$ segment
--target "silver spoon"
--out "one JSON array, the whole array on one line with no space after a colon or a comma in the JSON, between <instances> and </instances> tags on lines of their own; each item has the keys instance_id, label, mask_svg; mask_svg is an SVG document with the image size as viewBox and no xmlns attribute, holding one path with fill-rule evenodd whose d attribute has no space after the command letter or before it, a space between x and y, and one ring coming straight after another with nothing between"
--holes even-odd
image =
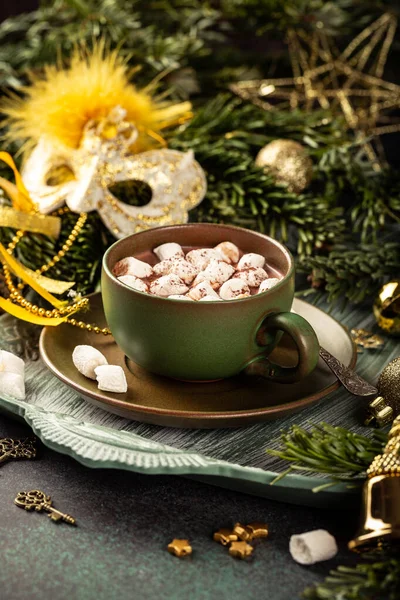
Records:
<instances>
[{"instance_id":1,"label":"silver spoon","mask_svg":"<svg viewBox=\"0 0 400 600\"><path fill-rule=\"evenodd\" d=\"M351 394L358 396L369 396L378 394L378 390L355 372L351 368L347 367L323 347L320 347L319 354L320 356L342 384Z\"/></svg>"}]
</instances>

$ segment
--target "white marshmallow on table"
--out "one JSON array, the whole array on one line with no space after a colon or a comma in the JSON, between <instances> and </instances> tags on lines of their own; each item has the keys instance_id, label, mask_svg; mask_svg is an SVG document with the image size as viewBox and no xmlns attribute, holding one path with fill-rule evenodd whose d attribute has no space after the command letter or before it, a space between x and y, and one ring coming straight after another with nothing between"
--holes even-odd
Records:
<instances>
[{"instance_id":1,"label":"white marshmallow on table","mask_svg":"<svg viewBox=\"0 0 400 600\"><path fill-rule=\"evenodd\" d=\"M260 267L264 267L265 261L265 257L261 255L254 253L249 253L243 255L239 261L237 267L238 270L242 270L252 268Z\"/></svg>"},{"instance_id":2,"label":"white marshmallow on table","mask_svg":"<svg viewBox=\"0 0 400 600\"><path fill-rule=\"evenodd\" d=\"M166 297L173 295L182 295L186 293L189 289L186 285L181 278L176 275L172 273L161 277L152 282L150 286L150 293L154 294L159 296Z\"/></svg>"},{"instance_id":3,"label":"white marshmallow on table","mask_svg":"<svg viewBox=\"0 0 400 600\"><path fill-rule=\"evenodd\" d=\"M121 366L114 365L104 365L96 367L95 372L99 390L117 393L125 393L128 388L125 374Z\"/></svg>"},{"instance_id":4,"label":"white marshmallow on table","mask_svg":"<svg viewBox=\"0 0 400 600\"><path fill-rule=\"evenodd\" d=\"M196 285L202 281L208 280L210 284L213 289L217 289L226 281L232 276L235 271L234 267L224 261L212 259L206 268L197 275L194 281L194 285Z\"/></svg>"},{"instance_id":5,"label":"white marshmallow on table","mask_svg":"<svg viewBox=\"0 0 400 600\"><path fill-rule=\"evenodd\" d=\"M259 287L262 282L268 278L268 275L264 269L260 267L251 268L235 272L234 278L238 278L244 281L251 287Z\"/></svg>"},{"instance_id":6,"label":"white marshmallow on table","mask_svg":"<svg viewBox=\"0 0 400 600\"><path fill-rule=\"evenodd\" d=\"M89 378L95 380L96 378L95 369L100 366L107 365L108 363L106 357L97 349L89 345L79 345L74 348L72 355L72 360L74 365L80 373Z\"/></svg>"},{"instance_id":7,"label":"white marshmallow on table","mask_svg":"<svg viewBox=\"0 0 400 600\"><path fill-rule=\"evenodd\" d=\"M186 260L190 262L198 271L203 271L208 265L212 259L221 260L221 254L217 250L210 248L205 248L201 249L195 249L188 252L186 256Z\"/></svg>"},{"instance_id":8,"label":"white marshmallow on table","mask_svg":"<svg viewBox=\"0 0 400 600\"><path fill-rule=\"evenodd\" d=\"M148 286L145 282L138 278L134 276L130 275L126 275L122 276L117 278L117 279L128 286L138 291L144 292L148 292Z\"/></svg>"},{"instance_id":9,"label":"white marshmallow on table","mask_svg":"<svg viewBox=\"0 0 400 600\"><path fill-rule=\"evenodd\" d=\"M11 396L19 400L24 400L26 396L25 391L25 364L23 360L10 352L4 350L0 350L0 394Z\"/></svg>"},{"instance_id":10,"label":"white marshmallow on table","mask_svg":"<svg viewBox=\"0 0 400 600\"><path fill-rule=\"evenodd\" d=\"M202 298L207 296L212 297L215 299L219 298L218 294L214 291L210 284L206 279L196 285L190 290L188 294L193 300L198 301Z\"/></svg>"},{"instance_id":11,"label":"white marshmallow on table","mask_svg":"<svg viewBox=\"0 0 400 600\"><path fill-rule=\"evenodd\" d=\"M217 245L214 249L220 253L224 261L230 264L236 264L239 260L240 253L239 249L236 245L229 241L225 241Z\"/></svg>"},{"instance_id":12,"label":"white marshmallow on table","mask_svg":"<svg viewBox=\"0 0 400 600\"><path fill-rule=\"evenodd\" d=\"M171 257L176 256L184 257L184 253L181 246L179 244L172 242L168 243L164 243L153 250L160 262Z\"/></svg>"},{"instance_id":13,"label":"white marshmallow on table","mask_svg":"<svg viewBox=\"0 0 400 600\"><path fill-rule=\"evenodd\" d=\"M10 352L4 350L0 350L0 372L6 372L20 375L20 376L24 377L25 373L25 364L23 360L19 357L15 355Z\"/></svg>"},{"instance_id":14,"label":"white marshmallow on table","mask_svg":"<svg viewBox=\"0 0 400 600\"><path fill-rule=\"evenodd\" d=\"M222 285L219 291L220 297L224 300L231 300L250 296L250 288L243 280L235 278L227 281Z\"/></svg>"},{"instance_id":15,"label":"white marshmallow on table","mask_svg":"<svg viewBox=\"0 0 400 600\"><path fill-rule=\"evenodd\" d=\"M199 301L222 301L222 298L221 298L217 296L213 296L207 295L199 299Z\"/></svg>"},{"instance_id":16,"label":"white marshmallow on table","mask_svg":"<svg viewBox=\"0 0 400 600\"><path fill-rule=\"evenodd\" d=\"M182 300L192 301L194 300L187 295L182 295L178 294L176 295L172 295L168 296L169 299Z\"/></svg>"},{"instance_id":17,"label":"white marshmallow on table","mask_svg":"<svg viewBox=\"0 0 400 600\"><path fill-rule=\"evenodd\" d=\"M160 276L172 273L176 275L182 279L186 284L190 284L194 279L197 275L198 271L194 266L183 258L179 256L174 256L164 260L154 265L153 270L156 275Z\"/></svg>"},{"instance_id":18,"label":"white marshmallow on table","mask_svg":"<svg viewBox=\"0 0 400 600\"><path fill-rule=\"evenodd\" d=\"M273 287L278 283L279 283L280 279L276 278L268 278L261 282L258 292L258 293L262 293L266 291L267 291Z\"/></svg>"},{"instance_id":19,"label":"white marshmallow on table","mask_svg":"<svg viewBox=\"0 0 400 600\"><path fill-rule=\"evenodd\" d=\"M152 267L147 263L143 261L137 259L134 257L130 256L121 260L116 263L113 269L113 274L117 277L121 276L128 275L134 276L142 279L150 277L153 273Z\"/></svg>"},{"instance_id":20,"label":"white marshmallow on table","mask_svg":"<svg viewBox=\"0 0 400 600\"><path fill-rule=\"evenodd\" d=\"M318 529L297 535L292 535L290 539L289 549L293 559L297 562L304 565L311 565L317 562L328 560L334 557L338 551L337 545L334 537L327 531L322 529Z\"/></svg>"},{"instance_id":21,"label":"white marshmallow on table","mask_svg":"<svg viewBox=\"0 0 400 600\"><path fill-rule=\"evenodd\" d=\"M25 385L24 376L18 373L14 373L6 371L2 371L0 374L0 395L11 396L19 400L24 400L26 396L25 391Z\"/></svg>"}]
</instances>

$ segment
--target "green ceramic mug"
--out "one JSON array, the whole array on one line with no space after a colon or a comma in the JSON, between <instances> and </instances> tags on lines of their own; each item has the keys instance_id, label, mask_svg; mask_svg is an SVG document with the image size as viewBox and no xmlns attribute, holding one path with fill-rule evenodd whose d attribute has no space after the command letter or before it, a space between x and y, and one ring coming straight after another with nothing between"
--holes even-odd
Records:
<instances>
[{"instance_id":1,"label":"green ceramic mug","mask_svg":"<svg viewBox=\"0 0 400 600\"><path fill-rule=\"evenodd\" d=\"M129 236L114 243L103 256L102 295L106 319L116 341L124 353L136 363L152 372L182 380L207 381L230 377L242 371L267 377L280 382L296 382L312 372L318 362L319 344L310 323L290 311L294 295L294 261L288 250L275 240L265 235L233 226L196 223L152 229ZM136 291L117 280L112 271L117 261L129 255L151 260L153 248L167 242L177 242L186 250L198 247L213 247L225 240L233 242L245 253L254 252L265 256L267 265L279 273L283 279L269 291L243 299L219 302L197 302L168 299ZM285 368L270 362L268 357L279 340L281 332L288 332L298 349L298 363L296 367Z\"/></svg>"}]
</instances>

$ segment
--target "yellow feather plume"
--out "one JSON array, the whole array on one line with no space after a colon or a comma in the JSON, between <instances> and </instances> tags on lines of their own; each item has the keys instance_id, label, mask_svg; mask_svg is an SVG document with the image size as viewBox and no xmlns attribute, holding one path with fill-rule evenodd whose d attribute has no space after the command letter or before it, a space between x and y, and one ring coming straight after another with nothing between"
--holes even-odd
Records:
<instances>
[{"instance_id":1,"label":"yellow feather plume","mask_svg":"<svg viewBox=\"0 0 400 600\"><path fill-rule=\"evenodd\" d=\"M172 105L155 101L148 91L151 86L141 91L129 82L129 69L125 61L118 54L118 50L108 51L103 41L95 45L92 51L76 49L67 68L56 65L46 67L42 76L32 76L32 83L21 90L26 94L23 99L16 97L8 98L2 108L8 129L7 137L11 140L26 141L28 148L36 144L40 137L44 136L53 143L75 148L79 146L84 127L89 120L98 120L107 116L111 109L118 105L127 111L126 119L137 127L140 135L137 150L144 150L152 144L151 137L158 139L157 134L164 128L183 121L190 117L191 104L187 102Z\"/></svg>"}]
</instances>

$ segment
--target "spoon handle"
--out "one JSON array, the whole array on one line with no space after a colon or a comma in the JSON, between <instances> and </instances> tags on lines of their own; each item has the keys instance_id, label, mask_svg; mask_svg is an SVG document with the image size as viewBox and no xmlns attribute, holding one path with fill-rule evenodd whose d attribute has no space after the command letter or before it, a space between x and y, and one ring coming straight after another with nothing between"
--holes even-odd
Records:
<instances>
[{"instance_id":1,"label":"spoon handle","mask_svg":"<svg viewBox=\"0 0 400 600\"><path fill-rule=\"evenodd\" d=\"M364 396L377 395L378 392L377 388L370 384L354 371L342 363L324 348L320 347L319 355L346 389L352 394L358 396Z\"/></svg>"}]
</instances>

